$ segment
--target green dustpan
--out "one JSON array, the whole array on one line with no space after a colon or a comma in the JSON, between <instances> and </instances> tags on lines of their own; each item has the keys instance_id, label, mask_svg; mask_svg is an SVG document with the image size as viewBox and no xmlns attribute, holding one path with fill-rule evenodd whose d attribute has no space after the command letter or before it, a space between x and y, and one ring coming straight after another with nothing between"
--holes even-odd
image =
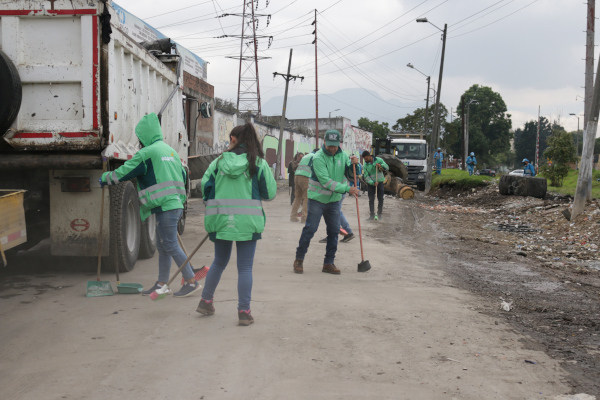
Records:
<instances>
[{"instance_id":1,"label":"green dustpan","mask_svg":"<svg viewBox=\"0 0 600 400\"><path fill-rule=\"evenodd\" d=\"M117 284L117 289L119 294L139 294L141 293L143 289L143 285L136 283L119 283L121 284Z\"/></svg>"},{"instance_id":2,"label":"green dustpan","mask_svg":"<svg viewBox=\"0 0 600 400\"><path fill-rule=\"evenodd\" d=\"M92 297L111 296L115 294L109 281L88 281L87 284L86 297Z\"/></svg>"}]
</instances>

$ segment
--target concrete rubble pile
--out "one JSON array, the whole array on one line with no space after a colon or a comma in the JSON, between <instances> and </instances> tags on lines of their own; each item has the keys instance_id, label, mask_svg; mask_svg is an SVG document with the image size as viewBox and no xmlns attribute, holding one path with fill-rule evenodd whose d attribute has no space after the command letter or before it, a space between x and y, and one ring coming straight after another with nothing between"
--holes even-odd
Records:
<instances>
[{"instance_id":1,"label":"concrete rubble pile","mask_svg":"<svg viewBox=\"0 0 600 400\"><path fill-rule=\"evenodd\" d=\"M512 247L512 252L522 256L536 258L546 266L552 268L568 268L583 274L600 272L600 204L598 200L594 200L586 206L584 213L571 222L566 219L563 212L569 208L573 201L572 196L549 194L543 199L529 197L507 196L499 195L496 183L477 190L473 189L454 196L446 196L442 192L435 203L420 205L424 208L447 214L451 220L465 218L468 213L469 224L475 223L489 232L488 237L480 237L481 241L493 244L503 244Z\"/></svg>"}]
</instances>

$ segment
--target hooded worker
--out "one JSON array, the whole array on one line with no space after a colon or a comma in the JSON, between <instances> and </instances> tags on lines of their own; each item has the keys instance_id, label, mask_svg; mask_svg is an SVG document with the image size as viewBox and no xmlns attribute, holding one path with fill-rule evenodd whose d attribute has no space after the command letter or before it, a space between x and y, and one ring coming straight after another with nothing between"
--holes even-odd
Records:
<instances>
[{"instance_id":1,"label":"hooded worker","mask_svg":"<svg viewBox=\"0 0 600 400\"><path fill-rule=\"evenodd\" d=\"M528 159L524 158L522 162L523 162L524 166L524 176L533 177L535 177L536 176L535 167L530 163Z\"/></svg>"},{"instance_id":2,"label":"hooded worker","mask_svg":"<svg viewBox=\"0 0 600 400\"><path fill-rule=\"evenodd\" d=\"M129 160L120 167L113 171L105 172L100 179L100 184L112 186L135 178L137 182L141 218L144 222L151 214L155 214L156 222L157 249L159 253L159 268L158 281L149 289L142 293L147 296L160 288L169 280L172 258L180 267L187 257L179 245L177 237L177 225L182 216L186 197L185 183L187 179L187 174L176 151L164 142L160 123L156 114L152 113L144 116L136 126L135 132L143 147ZM188 262L182 271L185 282L181 290L174 294L175 297L187 297L201 287L196 280L194 272Z\"/></svg>"},{"instance_id":3,"label":"hooded worker","mask_svg":"<svg viewBox=\"0 0 600 400\"><path fill-rule=\"evenodd\" d=\"M475 165L477 164L477 161L475 157L474 152L472 152L471 151L470 156L468 156L466 160L467 168L468 171L470 176L472 176L474 172Z\"/></svg>"},{"instance_id":4,"label":"hooded worker","mask_svg":"<svg viewBox=\"0 0 600 400\"><path fill-rule=\"evenodd\" d=\"M434 159L436 162L436 174L441 174L442 164L442 162L444 158L441 148L438 148L436 152L434 154Z\"/></svg>"}]
</instances>

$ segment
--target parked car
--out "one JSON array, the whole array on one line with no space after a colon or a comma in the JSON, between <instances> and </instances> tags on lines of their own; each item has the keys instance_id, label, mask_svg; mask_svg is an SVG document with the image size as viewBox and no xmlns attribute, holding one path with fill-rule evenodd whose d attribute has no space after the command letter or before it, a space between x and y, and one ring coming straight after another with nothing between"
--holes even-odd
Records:
<instances>
[{"instance_id":1,"label":"parked car","mask_svg":"<svg viewBox=\"0 0 600 400\"><path fill-rule=\"evenodd\" d=\"M479 174L482 175L490 176L495 177L496 175L496 171L492 169L483 169L479 171Z\"/></svg>"},{"instance_id":2,"label":"parked car","mask_svg":"<svg viewBox=\"0 0 600 400\"><path fill-rule=\"evenodd\" d=\"M524 170L522 169L517 169L519 170L514 170L509 173L509 175L522 176L524 176Z\"/></svg>"}]
</instances>

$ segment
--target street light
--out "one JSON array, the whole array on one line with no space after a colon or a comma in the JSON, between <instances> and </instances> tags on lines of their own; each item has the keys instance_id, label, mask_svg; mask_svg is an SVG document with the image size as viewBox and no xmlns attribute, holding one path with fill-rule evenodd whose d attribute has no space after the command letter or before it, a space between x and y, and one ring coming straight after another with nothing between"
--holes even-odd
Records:
<instances>
[{"instance_id":1,"label":"street light","mask_svg":"<svg viewBox=\"0 0 600 400\"><path fill-rule=\"evenodd\" d=\"M576 151L577 159L579 156L578 152L579 144L579 122L580 118L579 115L578 115L574 113L570 113L569 115L576 116L576 117L578 121L577 133L576 138Z\"/></svg>"},{"instance_id":2,"label":"street light","mask_svg":"<svg viewBox=\"0 0 600 400\"><path fill-rule=\"evenodd\" d=\"M428 106L429 102L430 82L430 76L427 75L422 72L416 68L410 63L409 64L408 62L407 67L414 69L423 75L427 78L427 90L426 105L425 116L424 125L424 129L425 135L427 135L428 125ZM433 135L431 135L430 140L430 146L433 146L433 142L432 139Z\"/></svg>"},{"instance_id":3,"label":"street light","mask_svg":"<svg viewBox=\"0 0 600 400\"><path fill-rule=\"evenodd\" d=\"M439 136L439 108L442 85L443 70L445 53L445 49L447 33L447 24L445 24L443 30L438 27L427 20L427 18L418 18L415 22L422 23L429 23L442 32L442 41L443 41L439 74L438 87L436 98L433 129L432 134L432 139L431 143L437 143L437 137ZM430 146L429 152L428 167L426 175L425 190L425 194L428 194L431 188L432 172L433 166L434 146ZM432 140L434 136L436 140Z\"/></svg>"},{"instance_id":4,"label":"street light","mask_svg":"<svg viewBox=\"0 0 600 400\"><path fill-rule=\"evenodd\" d=\"M331 113L337 111L342 110L340 109L335 109L337 110L333 110L329 112L329 119L331 119Z\"/></svg>"}]
</instances>

